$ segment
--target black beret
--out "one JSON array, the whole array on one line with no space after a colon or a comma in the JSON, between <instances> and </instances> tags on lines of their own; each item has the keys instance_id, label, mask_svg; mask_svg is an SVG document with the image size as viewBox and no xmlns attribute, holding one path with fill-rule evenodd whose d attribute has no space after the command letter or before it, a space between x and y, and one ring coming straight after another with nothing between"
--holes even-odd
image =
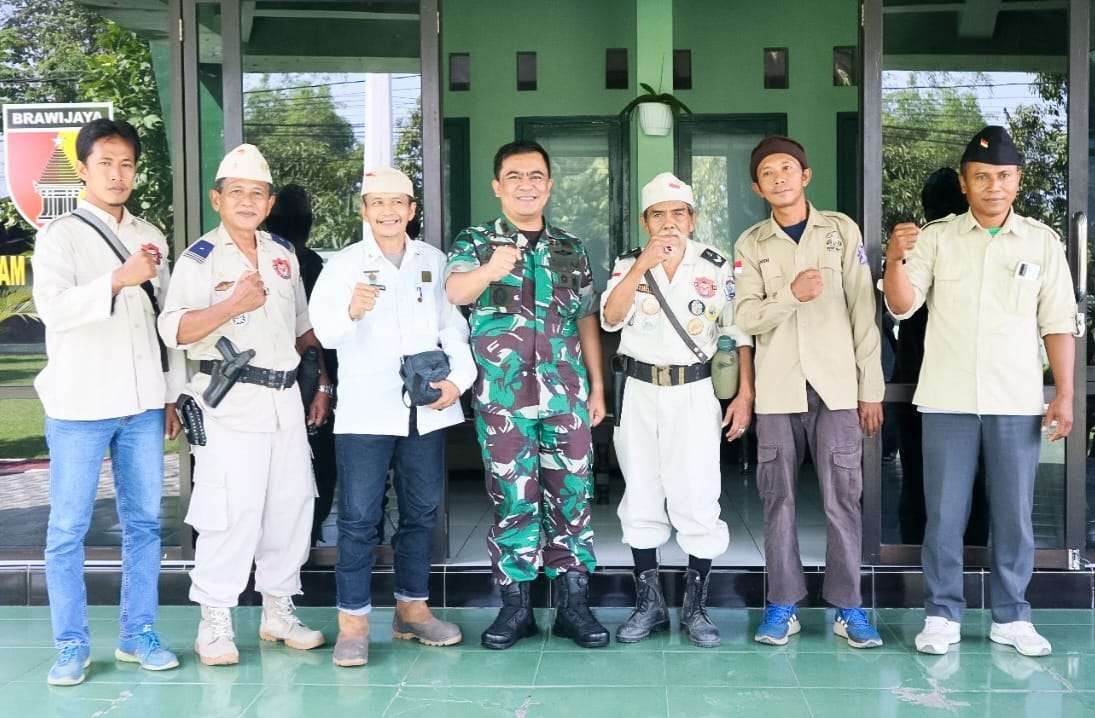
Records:
<instances>
[{"instance_id":1,"label":"black beret","mask_svg":"<svg viewBox=\"0 0 1095 718\"><path fill-rule=\"evenodd\" d=\"M1011 165L1022 166L1025 162L1022 154L1016 147L1011 137L1005 128L1000 126L987 126L974 135L968 144L961 158L961 163L976 162L994 165Z\"/></svg>"}]
</instances>

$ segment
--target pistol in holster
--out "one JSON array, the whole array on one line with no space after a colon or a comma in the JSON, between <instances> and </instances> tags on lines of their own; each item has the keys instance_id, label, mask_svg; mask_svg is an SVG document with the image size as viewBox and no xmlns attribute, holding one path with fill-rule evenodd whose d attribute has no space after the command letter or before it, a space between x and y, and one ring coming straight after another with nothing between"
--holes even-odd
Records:
<instances>
[{"instance_id":1,"label":"pistol in holster","mask_svg":"<svg viewBox=\"0 0 1095 718\"><path fill-rule=\"evenodd\" d=\"M627 356L620 354L614 354L610 362L613 384L613 404L614 426L619 427L621 422L624 393L627 377L626 372Z\"/></svg>"},{"instance_id":2,"label":"pistol in holster","mask_svg":"<svg viewBox=\"0 0 1095 718\"><path fill-rule=\"evenodd\" d=\"M202 396L207 405L212 408L216 408L244 372L250 361L255 355L255 351L251 349L241 352L237 348L227 337L222 336L216 343L216 347L223 357L223 361L214 365L209 384Z\"/></svg>"}]
</instances>

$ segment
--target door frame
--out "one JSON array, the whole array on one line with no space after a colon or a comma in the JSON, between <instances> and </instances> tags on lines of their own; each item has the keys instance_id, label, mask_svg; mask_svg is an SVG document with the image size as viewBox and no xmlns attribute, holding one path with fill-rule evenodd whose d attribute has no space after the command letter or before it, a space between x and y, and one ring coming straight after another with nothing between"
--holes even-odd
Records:
<instances>
[{"instance_id":1,"label":"door frame","mask_svg":"<svg viewBox=\"0 0 1095 718\"><path fill-rule=\"evenodd\" d=\"M881 229L882 209L882 120L883 0L862 0L860 42L862 50L860 89L861 130L860 135L862 229L868 257L876 281L881 275L882 243ZM1069 36L1068 63L1069 88L1068 109L1068 152L1069 156L1068 217L1086 216L1088 192L1088 160L1090 12L1090 0L1067 0ZM1058 549L1037 549L1035 559L1036 568L1081 569L1078 559L1086 550L1085 528L1087 515L1085 495L1086 449L1087 359L1085 341L1077 341L1074 381L1073 432L1066 444L1065 467L1065 547ZM919 565L920 546L881 544L881 435L864 442L863 541L864 563L875 564ZM1086 268L1079 267L1079 260L1087 254L1078 247L1074 232L1067 240L1068 256L1074 284L1086 276ZM885 402L911 402L915 386L909 384L886 384ZM988 552L984 547L966 548L966 565L988 566ZM1046 387L1047 402L1053 395L1053 387ZM1086 312L1086 297L1078 308Z\"/></svg>"}]
</instances>

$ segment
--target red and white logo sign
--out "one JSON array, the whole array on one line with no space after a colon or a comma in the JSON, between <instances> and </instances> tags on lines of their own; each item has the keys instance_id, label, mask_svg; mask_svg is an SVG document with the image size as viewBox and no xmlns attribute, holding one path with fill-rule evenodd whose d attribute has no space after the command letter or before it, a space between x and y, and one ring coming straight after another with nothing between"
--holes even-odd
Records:
<instances>
[{"instance_id":1,"label":"red and white logo sign","mask_svg":"<svg viewBox=\"0 0 1095 718\"><path fill-rule=\"evenodd\" d=\"M37 227L54 218L74 209L83 188L76 171L76 135L83 125L94 119L113 117L112 102L84 103L6 104L3 108L5 171L11 197L16 208L28 222Z\"/></svg>"},{"instance_id":2,"label":"red and white logo sign","mask_svg":"<svg viewBox=\"0 0 1095 718\"><path fill-rule=\"evenodd\" d=\"M291 268L289 262L283 258L276 258L272 260L272 265L275 271L280 278L288 280L291 275Z\"/></svg>"}]
</instances>

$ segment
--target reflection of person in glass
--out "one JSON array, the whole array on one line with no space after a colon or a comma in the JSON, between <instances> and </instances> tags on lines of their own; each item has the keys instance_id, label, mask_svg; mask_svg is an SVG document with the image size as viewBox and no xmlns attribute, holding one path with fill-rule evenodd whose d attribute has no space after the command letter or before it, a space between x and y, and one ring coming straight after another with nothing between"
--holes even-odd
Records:
<instances>
[{"instance_id":1,"label":"reflection of person in glass","mask_svg":"<svg viewBox=\"0 0 1095 718\"><path fill-rule=\"evenodd\" d=\"M807 201L805 190L812 177L803 146L788 137L774 136L763 139L752 151L750 166L754 192L763 197L771 209L771 217L745 230L736 244L737 302L735 320L740 329L756 336L756 424L758 448L757 483L764 507L764 541L768 580L766 610L754 637L760 643L782 645L800 629L795 604L807 595L796 530L797 475L807 451L811 451L827 522L824 599L838 609L832 630L855 648L881 647L883 641L862 607L860 571L862 536L862 437L875 435L881 428L884 387L874 291L861 234L855 222L840 212L819 211Z\"/></svg>"},{"instance_id":2,"label":"reflection of person in glass","mask_svg":"<svg viewBox=\"0 0 1095 718\"><path fill-rule=\"evenodd\" d=\"M307 245L313 219L310 197L304 188L294 183L283 187L277 192L275 204L265 224L268 231L291 242L300 264L300 272L306 295L309 299L317 279L323 267L323 258ZM331 512L336 482L335 453L333 423L329 421L319 426L309 425L309 442L318 495L316 499L312 530L312 544L323 543L322 527ZM334 350L324 350L322 366L326 368L328 383L311 380L306 384L301 376L301 389L304 406L309 408L317 391L327 393L333 405L337 378L337 356Z\"/></svg>"},{"instance_id":3,"label":"reflection of person in glass","mask_svg":"<svg viewBox=\"0 0 1095 718\"><path fill-rule=\"evenodd\" d=\"M474 382L476 371L468 343L468 324L457 308L447 300L442 281L446 260L442 252L424 242L409 239L405 229L416 208L411 179L392 167L378 167L363 174L361 211L371 230L363 239L332 256L316 284L309 311L319 338L338 352L341 362L340 403L334 426L339 483L338 548L336 574L339 633L332 657L336 666L361 666L368 661L369 616L373 606L371 585L389 470L392 465L400 520L393 538L396 605L392 623L392 636L434 646L451 646L463 640L458 625L435 618L428 605L432 537L440 515L444 486L445 429L465 420L458 397ZM401 377L401 369L428 352L443 354L449 368L429 383L431 390L416 403Z\"/></svg>"},{"instance_id":4,"label":"reflection of person in glass","mask_svg":"<svg viewBox=\"0 0 1095 718\"><path fill-rule=\"evenodd\" d=\"M45 436L50 452L50 510L45 551L47 586L57 658L46 679L52 685L73 685L84 681L90 660L83 544L92 517L104 454L109 447L122 534L122 581L119 642L115 657L153 671L177 667L177 657L163 646L153 628L157 615L164 435L174 438L181 428L173 407L186 379L181 352L164 350L156 334L154 315L169 286L168 249L162 232L126 210L142 148L135 129L127 122L98 119L82 127L76 138L77 167L85 192L74 213L57 218L38 231L33 260L33 297L46 331L47 364L34 382L45 412Z\"/></svg>"},{"instance_id":5,"label":"reflection of person in glass","mask_svg":"<svg viewBox=\"0 0 1095 718\"><path fill-rule=\"evenodd\" d=\"M621 332L620 354L627 382L619 389L625 398L613 443L627 485L618 511L625 543L631 547L636 575L636 609L617 631L617 642L634 643L657 631L669 630L670 621L659 579L657 552L676 528L677 544L689 555L680 623L682 632L697 646L719 646L720 634L706 607L712 560L728 549L728 525L720 519L719 498L722 490L719 449L723 431L730 442L742 437L752 420L752 339L733 325L734 265L714 249L693 239L695 212L692 188L667 171L655 176L643 189L641 224L650 238L646 245L618 257L602 298L602 328ZM741 387L724 413L714 393L710 358L729 340L740 356Z\"/></svg>"},{"instance_id":6,"label":"reflection of person in glass","mask_svg":"<svg viewBox=\"0 0 1095 718\"><path fill-rule=\"evenodd\" d=\"M220 163L209 198L221 224L188 247L176 263L176 280L172 283L158 327L167 346L183 348L197 367L186 392L199 407L205 438L192 446L195 457L194 487L185 521L198 531L189 598L202 606L194 651L206 666L239 663L231 614L255 564L254 582L263 604L259 635L265 641L282 641L291 648L306 650L324 644L323 634L304 625L295 613L292 597L301 592L300 570L309 552L315 489L305 424L321 425L326 419L329 396L318 391L306 416L296 378L301 353L318 344L307 318L307 303L293 246L286 240L258 230L274 203L269 166L256 147L245 143L230 151ZM232 354L254 352L243 367ZM225 377L229 368L235 376L233 384Z\"/></svg>"},{"instance_id":7,"label":"reflection of person in glass","mask_svg":"<svg viewBox=\"0 0 1095 718\"><path fill-rule=\"evenodd\" d=\"M1072 427L1075 303L1068 264L1058 234L1041 222L1015 214L1012 205L1019 190L1023 157L1004 128L992 125L979 131L968 144L961 160L961 185L971 208L965 213L927 224L922 230L910 222L896 225L888 243L883 285L888 308L898 321L910 316L926 302L929 308L924 358L914 399L923 419L924 490L927 518L922 555L926 591L924 628L915 640L918 651L941 655L959 641L963 608L963 540L979 453L984 452L992 536L989 586L993 620L989 638L1029 656L1049 655L1052 646L1034 629L1025 593L1032 573L1035 548L1032 520L1034 486L1041 445L1041 429L1051 443L1067 437ZM1055 396L1043 414L1042 342L1057 386Z\"/></svg>"},{"instance_id":8,"label":"reflection of person in glass","mask_svg":"<svg viewBox=\"0 0 1095 718\"><path fill-rule=\"evenodd\" d=\"M899 518L901 543L918 545L922 543L926 519L923 486L922 434L920 413L913 404L903 404L896 409L898 441L901 461L901 484ZM923 359L925 334L929 307L925 304L910 317L900 322L896 343L896 359L891 382L916 384ZM952 215L962 214L969 209L960 185L959 175L953 168L945 167L934 171L925 181L921 194L921 199L925 222L931 222ZM965 533L964 544L985 546L988 538L987 502L983 461L979 460L977 475L974 484L970 518Z\"/></svg>"}]
</instances>

